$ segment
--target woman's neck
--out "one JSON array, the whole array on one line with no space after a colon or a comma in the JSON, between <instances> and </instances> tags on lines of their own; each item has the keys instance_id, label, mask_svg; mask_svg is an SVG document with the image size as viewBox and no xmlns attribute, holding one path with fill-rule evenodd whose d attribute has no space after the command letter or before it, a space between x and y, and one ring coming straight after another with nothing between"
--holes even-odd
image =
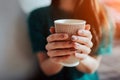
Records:
<instances>
[{"instance_id":1,"label":"woman's neck","mask_svg":"<svg viewBox=\"0 0 120 80\"><path fill-rule=\"evenodd\" d=\"M74 4L69 4L61 3L59 6L60 9L66 12L72 13L74 10Z\"/></svg>"}]
</instances>

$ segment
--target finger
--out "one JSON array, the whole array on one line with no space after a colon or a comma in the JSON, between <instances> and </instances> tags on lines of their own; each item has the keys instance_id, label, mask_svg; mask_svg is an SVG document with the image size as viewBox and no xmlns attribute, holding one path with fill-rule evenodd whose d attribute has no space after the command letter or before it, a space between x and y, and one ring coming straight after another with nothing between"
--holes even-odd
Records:
<instances>
[{"instance_id":1,"label":"finger","mask_svg":"<svg viewBox=\"0 0 120 80\"><path fill-rule=\"evenodd\" d=\"M75 46L75 42L67 41L63 41L65 42L55 42L49 43L46 45L46 49L49 50L62 49L69 48L73 48Z\"/></svg>"},{"instance_id":2,"label":"finger","mask_svg":"<svg viewBox=\"0 0 120 80\"><path fill-rule=\"evenodd\" d=\"M73 42L74 41L77 42L81 44L86 45L86 46L91 48L93 46L93 42L92 44L91 40L87 39L89 38L77 36L73 35L71 38Z\"/></svg>"},{"instance_id":3,"label":"finger","mask_svg":"<svg viewBox=\"0 0 120 80\"><path fill-rule=\"evenodd\" d=\"M90 31L88 30L79 30L78 33L79 36L88 37L86 38L92 39L92 35Z\"/></svg>"},{"instance_id":4,"label":"finger","mask_svg":"<svg viewBox=\"0 0 120 80\"><path fill-rule=\"evenodd\" d=\"M75 50L76 48L78 52L88 54L91 52L91 49L84 45L78 44L80 43L75 43Z\"/></svg>"},{"instance_id":5,"label":"finger","mask_svg":"<svg viewBox=\"0 0 120 80\"><path fill-rule=\"evenodd\" d=\"M67 50L51 50L53 51L48 51L48 53L47 53L49 57L54 57L65 56L70 55L75 53L75 51Z\"/></svg>"},{"instance_id":6,"label":"finger","mask_svg":"<svg viewBox=\"0 0 120 80\"><path fill-rule=\"evenodd\" d=\"M54 33L56 34L51 34L51 35L47 37L47 41L50 42L57 41L64 40L68 39L68 35L64 33Z\"/></svg>"},{"instance_id":7,"label":"finger","mask_svg":"<svg viewBox=\"0 0 120 80\"><path fill-rule=\"evenodd\" d=\"M87 58L89 56L87 54L75 53L75 57L79 59L79 60L83 60Z\"/></svg>"},{"instance_id":8,"label":"finger","mask_svg":"<svg viewBox=\"0 0 120 80\"><path fill-rule=\"evenodd\" d=\"M85 30L90 30L90 25L88 23L85 27Z\"/></svg>"},{"instance_id":9,"label":"finger","mask_svg":"<svg viewBox=\"0 0 120 80\"><path fill-rule=\"evenodd\" d=\"M53 60L55 62L59 63L69 59L70 58L69 54L68 56L58 57L54 57L50 59Z\"/></svg>"},{"instance_id":10,"label":"finger","mask_svg":"<svg viewBox=\"0 0 120 80\"><path fill-rule=\"evenodd\" d=\"M52 34L55 33L55 29L56 28L52 27L49 29Z\"/></svg>"}]
</instances>

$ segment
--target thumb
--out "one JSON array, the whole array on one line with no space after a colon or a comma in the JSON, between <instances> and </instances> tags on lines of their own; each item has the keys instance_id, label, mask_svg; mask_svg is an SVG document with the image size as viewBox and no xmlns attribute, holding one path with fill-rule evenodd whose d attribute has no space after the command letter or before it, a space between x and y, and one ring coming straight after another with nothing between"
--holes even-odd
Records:
<instances>
[{"instance_id":1,"label":"thumb","mask_svg":"<svg viewBox=\"0 0 120 80\"><path fill-rule=\"evenodd\" d=\"M88 23L85 27L85 30L90 30L91 27Z\"/></svg>"},{"instance_id":2,"label":"thumb","mask_svg":"<svg viewBox=\"0 0 120 80\"><path fill-rule=\"evenodd\" d=\"M51 26L49 30L51 33L55 33L55 29L52 25L52 28Z\"/></svg>"}]
</instances>

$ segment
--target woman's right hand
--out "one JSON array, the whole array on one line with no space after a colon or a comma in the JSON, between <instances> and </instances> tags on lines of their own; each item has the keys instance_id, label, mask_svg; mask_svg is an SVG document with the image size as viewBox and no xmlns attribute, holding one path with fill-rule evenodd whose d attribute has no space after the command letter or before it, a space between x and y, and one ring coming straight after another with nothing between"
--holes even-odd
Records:
<instances>
[{"instance_id":1,"label":"woman's right hand","mask_svg":"<svg viewBox=\"0 0 120 80\"><path fill-rule=\"evenodd\" d=\"M55 34L51 34L51 35L47 37L47 39L48 45L47 43L46 48L48 52L47 53L51 60L57 63L59 63L68 59L69 59L70 55L74 54L75 52L76 51L70 48L73 48L75 45L75 43L67 40L69 38L68 35L69 34L61 33L53 33Z\"/></svg>"}]
</instances>

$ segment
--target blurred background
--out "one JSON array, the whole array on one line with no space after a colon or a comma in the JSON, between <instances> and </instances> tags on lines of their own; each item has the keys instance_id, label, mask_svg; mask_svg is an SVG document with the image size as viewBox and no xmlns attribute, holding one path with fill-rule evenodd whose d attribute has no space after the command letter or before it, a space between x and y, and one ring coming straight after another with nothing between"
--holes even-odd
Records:
<instances>
[{"instance_id":1,"label":"blurred background","mask_svg":"<svg viewBox=\"0 0 120 80\"><path fill-rule=\"evenodd\" d=\"M35 73L36 67L35 61L36 63L35 57L36 56L32 55L31 48L28 36L26 19L30 12L35 9L41 7L47 6L50 5L51 1L49 0L0 0L0 80L25 80L30 76L31 76ZM120 9L119 4L120 6L120 0L101 0L102 4L105 5L109 12L111 17L115 24L114 29L113 31L115 32L114 36L113 47L113 54L111 55L107 55L103 57L102 63L99 69L100 76L101 80L120 80L120 53L119 55L120 47Z\"/></svg>"}]
</instances>

